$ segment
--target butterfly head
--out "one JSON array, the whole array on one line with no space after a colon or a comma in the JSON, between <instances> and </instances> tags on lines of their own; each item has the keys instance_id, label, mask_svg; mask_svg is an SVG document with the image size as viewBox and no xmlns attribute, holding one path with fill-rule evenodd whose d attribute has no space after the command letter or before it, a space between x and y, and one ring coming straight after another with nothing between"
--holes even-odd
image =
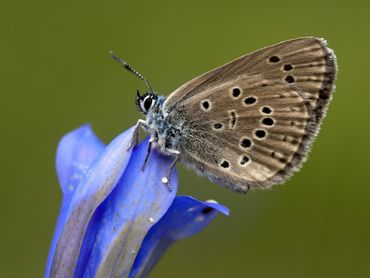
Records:
<instances>
[{"instance_id":1,"label":"butterfly head","mask_svg":"<svg viewBox=\"0 0 370 278\"><path fill-rule=\"evenodd\" d=\"M141 96L139 91L137 91L136 102L136 104L139 110L140 111L144 114L148 114L156 105L158 97L156 93L153 92L142 94Z\"/></svg>"},{"instance_id":2,"label":"butterfly head","mask_svg":"<svg viewBox=\"0 0 370 278\"><path fill-rule=\"evenodd\" d=\"M154 107L158 106L158 97L147 80L136 70L130 65L112 52L109 53L111 54L113 59L117 61L122 66L126 69L134 74L144 82L144 84L148 87L149 91L149 92L142 95L141 96L139 90L137 90L136 104L138 108L143 114L147 115Z\"/></svg>"}]
</instances>

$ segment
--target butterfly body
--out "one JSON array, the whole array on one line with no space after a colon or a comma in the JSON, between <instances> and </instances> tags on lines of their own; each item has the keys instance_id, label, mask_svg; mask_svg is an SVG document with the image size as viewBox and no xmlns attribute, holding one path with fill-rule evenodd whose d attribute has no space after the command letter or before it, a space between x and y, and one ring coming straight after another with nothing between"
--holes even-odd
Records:
<instances>
[{"instance_id":1,"label":"butterfly body","mask_svg":"<svg viewBox=\"0 0 370 278\"><path fill-rule=\"evenodd\" d=\"M267 188L274 184L283 182L299 169L306 157L316 136L332 96L336 71L336 63L334 53L328 48L324 40L311 37L306 37L283 42L251 53L193 79L176 90L166 98L153 92L137 97L137 105L146 116L143 126L151 135L151 140L162 153L173 155L199 174L207 176L212 181L238 192L245 192L251 187Z\"/></svg>"},{"instance_id":2,"label":"butterfly body","mask_svg":"<svg viewBox=\"0 0 370 278\"><path fill-rule=\"evenodd\" d=\"M145 123L142 123L142 127L151 135L151 141L156 148L163 153L171 155L172 153L167 150L177 150L179 147L179 140L182 136L181 122L171 122L167 113L163 109L164 96L156 96L156 92L154 92L156 100L153 108L146 113L146 118Z\"/></svg>"}]
</instances>

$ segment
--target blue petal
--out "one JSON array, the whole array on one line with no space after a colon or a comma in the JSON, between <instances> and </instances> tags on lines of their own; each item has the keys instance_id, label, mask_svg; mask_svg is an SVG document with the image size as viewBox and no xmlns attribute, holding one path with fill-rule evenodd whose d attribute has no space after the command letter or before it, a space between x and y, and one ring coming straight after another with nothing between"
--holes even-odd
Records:
<instances>
[{"instance_id":1,"label":"blue petal","mask_svg":"<svg viewBox=\"0 0 370 278\"><path fill-rule=\"evenodd\" d=\"M72 277L74 272L83 238L88 225L92 216L96 209L104 200L110 192L114 189L127 166L133 148L129 148L133 143L136 127L132 127L114 139L100 155L94 161L87 173L83 176L74 193L67 213L66 220L55 250L51 267L50 276L55 277Z\"/></svg>"},{"instance_id":2,"label":"blue petal","mask_svg":"<svg viewBox=\"0 0 370 278\"><path fill-rule=\"evenodd\" d=\"M49 252L45 275L47 276L50 271L51 264L57 242L65 222L70 202L70 201L77 186L91 164L94 160L104 149L104 145L95 135L89 125L85 125L65 135L61 140L57 149L56 162L56 167L60 185L63 192L63 199L56 227Z\"/></svg>"},{"instance_id":3,"label":"blue petal","mask_svg":"<svg viewBox=\"0 0 370 278\"><path fill-rule=\"evenodd\" d=\"M185 196L178 196L174 201L170 208L160 221L151 229L145 238L131 271L129 277L146 277L150 271L158 261L164 252L177 240L191 236L205 228L219 212L229 216L229 209L221 205L211 201L203 202L197 200L191 197Z\"/></svg>"},{"instance_id":4,"label":"blue petal","mask_svg":"<svg viewBox=\"0 0 370 278\"><path fill-rule=\"evenodd\" d=\"M85 125L69 133L62 138L57 149L56 162L56 168L60 186L64 194L69 194L73 193L78 184L87 171L91 164L97 156L99 154L104 150L105 146L95 135L92 130L90 125Z\"/></svg>"},{"instance_id":5,"label":"blue petal","mask_svg":"<svg viewBox=\"0 0 370 278\"><path fill-rule=\"evenodd\" d=\"M141 170L148 149L148 140L146 140L135 148L127 167L117 186L95 213L87 231L75 273L75 277L127 277L144 238L152 226L161 219L172 203L175 197L178 183L176 170L173 171L170 179L172 189L171 193L161 181L167 174L173 158L160 155L154 149L150 155L145 171Z\"/></svg>"}]
</instances>

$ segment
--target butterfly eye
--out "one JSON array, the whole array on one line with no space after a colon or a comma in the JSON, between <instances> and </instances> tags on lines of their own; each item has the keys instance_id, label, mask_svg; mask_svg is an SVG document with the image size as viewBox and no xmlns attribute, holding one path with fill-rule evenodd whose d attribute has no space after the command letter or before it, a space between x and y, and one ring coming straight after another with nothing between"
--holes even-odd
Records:
<instances>
[{"instance_id":1,"label":"butterfly eye","mask_svg":"<svg viewBox=\"0 0 370 278\"><path fill-rule=\"evenodd\" d=\"M149 95L145 97L144 100L141 101L140 106L143 111L143 112L147 112L154 106L155 102L155 101L151 95Z\"/></svg>"}]
</instances>

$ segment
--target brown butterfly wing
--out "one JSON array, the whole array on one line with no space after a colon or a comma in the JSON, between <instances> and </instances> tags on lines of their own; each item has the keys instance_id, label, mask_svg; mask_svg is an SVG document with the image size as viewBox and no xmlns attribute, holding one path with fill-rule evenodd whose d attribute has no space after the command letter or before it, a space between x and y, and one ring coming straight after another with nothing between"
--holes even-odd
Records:
<instances>
[{"instance_id":1,"label":"brown butterfly wing","mask_svg":"<svg viewBox=\"0 0 370 278\"><path fill-rule=\"evenodd\" d=\"M270 46L249 54L194 79L182 86L169 96L164 104L164 111L168 113L168 117L175 125L180 123L183 132L179 139L181 159L191 167L212 180L236 191L245 191L252 186L267 187L285 180L299 167L306 157L331 97L336 70L335 57L332 51L328 49L324 40L310 37L297 39Z\"/></svg>"}]
</instances>

